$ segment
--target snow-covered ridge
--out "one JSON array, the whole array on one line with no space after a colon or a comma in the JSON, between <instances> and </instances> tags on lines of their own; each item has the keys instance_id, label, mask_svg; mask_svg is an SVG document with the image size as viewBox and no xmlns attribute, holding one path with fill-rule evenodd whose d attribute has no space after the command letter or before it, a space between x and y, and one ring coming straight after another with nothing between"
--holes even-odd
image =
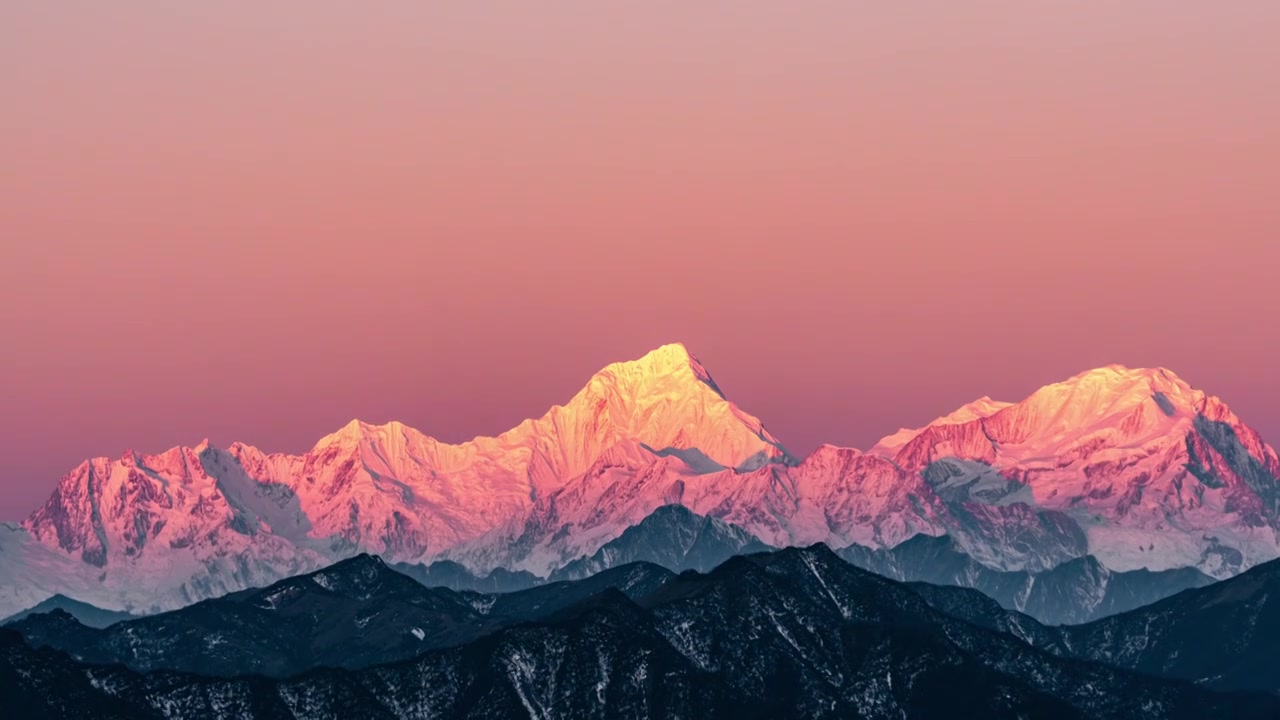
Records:
<instances>
[{"instance_id":1,"label":"snow-covered ridge","mask_svg":"<svg viewBox=\"0 0 1280 720\"><path fill-rule=\"evenodd\" d=\"M398 422L376 425L353 421L300 455L269 454L238 442L223 450L209 445L86 461L61 480L47 503L19 526L0 530L0 614L21 609L58 592L105 607L144 610L170 607L314 568L363 551L398 561L455 560L482 573L499 566L544 575L600 548L661 506L674 503L746 529L769 545L893 546L916 534L949 535L974 558L997 569L1042 569L1090 553L1114 570L1192 566L1221 578L1277 555L1280 506L1277 454L1223 404L1162 369L1101 368L1046 387L1017 404L980 399L920 429L899 431L866 452L826 445L803 459L792 458L757 418L728 401L704 366L679 343L601 370L571 400L498 436L445 444Z\"/></svg>"}]
</instances>

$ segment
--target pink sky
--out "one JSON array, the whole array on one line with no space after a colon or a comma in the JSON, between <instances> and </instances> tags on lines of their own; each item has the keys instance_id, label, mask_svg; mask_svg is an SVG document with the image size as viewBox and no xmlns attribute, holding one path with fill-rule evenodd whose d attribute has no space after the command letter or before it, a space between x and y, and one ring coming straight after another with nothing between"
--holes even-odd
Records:
<instances>
[{"instance_id":1,"label":"pink sky","mask_svg":"<svg viewBox=\"0 0 1280 720\"><path fill-rule=\"evenodd\" d=\"M0 519L19 519L44 500L58 478L85 457L239 439L269 450L300 451L350 419L401 420L448 441L496 433L569 398L597 368L679 339L700 355L726 393L801 453L824 441L865 447L903 425L919 425L985 393L1008 400L1097 364L1162 365L1226 400L1270 441L1280 437L1278 288L1280 230L1280 4L1270 2L908 2L382 3L8 1L0 6L0 428Z\"/></svg>"}]
</instances>

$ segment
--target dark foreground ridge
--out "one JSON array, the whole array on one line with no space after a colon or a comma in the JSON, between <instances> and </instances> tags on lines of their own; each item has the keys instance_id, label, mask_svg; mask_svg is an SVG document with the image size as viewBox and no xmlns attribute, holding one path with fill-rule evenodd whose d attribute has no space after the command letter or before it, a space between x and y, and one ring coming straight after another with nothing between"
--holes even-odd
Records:
<instances>
[{"instance_id":1,"label":"dark foreground ridge","mask_svg":"<svg viewBox=\"0 0 1280 720\"><path fill-rule=\"evenodd\" d=\"M950 611L975 615L965 620L943 612L912 587L861 571L820 545L735 557L705 575L692 571L676 575L650 565L624 566L585 581L552 584L501 597L430 589L430 608L446 621L420 630L444 638L447 624L484 618L480 635L393 662L348 669L315 668L287 678L247 677L221 678L169 671L141 673L119 665L90 665L51 648L33 649L15 631L0 635L0 693L29 717L149 717L163 713L184 717L561 717L956 718L1198 718L1209 717L1272 718L1280 716L1280 698L1260 693L1219 693L1186 681L1154 678L1094 662L1060 656L1000 626L1020 617L1050 645L1055 631L994 606L994 618L960 606ZM282 601L303 581L345 598L363 597L382 606L390 601L378 592L399 586L394 572L370 557L224 601L259 605L273 597ZM305 585L295 601L310 605L319 592ZM947 588L953 596L983 606L971 591ZM366 616L356 613L331 624L348 627ZM410 579L403 576L403 592L418 593Z\"/></svg>"}]
</instances>

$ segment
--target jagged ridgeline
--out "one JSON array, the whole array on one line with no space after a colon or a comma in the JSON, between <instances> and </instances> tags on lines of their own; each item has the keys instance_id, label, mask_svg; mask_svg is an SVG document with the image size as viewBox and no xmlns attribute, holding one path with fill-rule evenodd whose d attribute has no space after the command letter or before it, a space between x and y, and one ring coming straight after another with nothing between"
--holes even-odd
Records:
<instances>
[{"instance_id":1,"label":"jagged ridgeline","mask_svg":"<svg viewBox=\"0 0 1280 720\"><path fill-rule=\"evenodd\" d=\"M582 580L553 583L503 595L425 587L367 554L309 574L153 617L125 620L99 630L78 624L63 610L29 616L0 631L0 686L13 717L388 717L476 718L481 717L988 718L1271 718L1280 714L1275 672L1243 672L1273 640L1269 636L1239 632L1252 620L1276 621L1265 601L1272 567L1266 565L1219 586L1189 591L1150 609L1168 620L1153 637L1145 609L1077 628L1049 628L963 587L909 586L855 568L821 545L732 557L708 573L675 573L645 562L623 565ZM1207 632L1235 634L1247 650L1238 663L1197 658L1206 607L1227 606ZM1189 680L1207 662L1237 673L1198 684ZM1161 667L1160 654L1188 660ZM1123 668L1096 662L1114 658Z\"/></svg>"},{"instance_id":2,"label":"jagged ridgeline","mask_svg":"<svg viewBox=\"0 0 1280 720\"><path fill-rule=\"evenodd\" d=\"M982 399L919 429L895 432L866 452L824 445L806 457L793 457L759 420L731 403L703 365L682 346L669 344L635 361L607 366L567 403L500 435L451 446L401 424L351 423L300 455L270 454L239 443L223 449L205 443L152 455L134 452L87 461L60 480L48 501L19 526L0 527L0 615L12 614L59 595L112 611L152 613L276 581L364 552L431 571L446 585L474 576L474 591L510 589L549 578L574 578L636 555L622 536L664 506L679 505L719 526L693 534L708 546L674 544L652 558L669 566L704 568L719 546L783 547L822 542L875 569L903 578L969 584L1048 620L1080 621L1127 608L1173 590L1227 577L1277 556L1279 459L1225 404L1163 369L1101 368L1041 389L1017 404ZM911 559L930 538L944 538L951 572L923 568ZM1036 589L1030 578L1057 578Z\"/></svg>"}]
</instances>

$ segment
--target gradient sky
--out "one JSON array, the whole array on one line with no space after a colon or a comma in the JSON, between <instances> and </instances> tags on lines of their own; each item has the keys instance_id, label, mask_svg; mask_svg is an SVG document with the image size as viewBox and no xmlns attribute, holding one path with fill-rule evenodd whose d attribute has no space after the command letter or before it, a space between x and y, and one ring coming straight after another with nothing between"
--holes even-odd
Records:
<instances>
[{"instance_id":1,"label":"gradient sky","mask_svg":"<svg viewBox=\"0 0 1280 720\"><path fill-rule=\"evenodd\" d=\"M448 441L500 432L569 398L597 368L679 339L701 357L726 393L801 453L824 441L863 447L904 425L919 425L983 394L1016 400L1039 386L1101 364L1163 365L1223 399L1273 443L1279 436L1280 289L1280 2L1104 2L351 2L6 0L0 15L0 520L24 517L82 457L240 439L268 450L300 451L350 419L401 420Z\"/></svg>"}]
</instances>

